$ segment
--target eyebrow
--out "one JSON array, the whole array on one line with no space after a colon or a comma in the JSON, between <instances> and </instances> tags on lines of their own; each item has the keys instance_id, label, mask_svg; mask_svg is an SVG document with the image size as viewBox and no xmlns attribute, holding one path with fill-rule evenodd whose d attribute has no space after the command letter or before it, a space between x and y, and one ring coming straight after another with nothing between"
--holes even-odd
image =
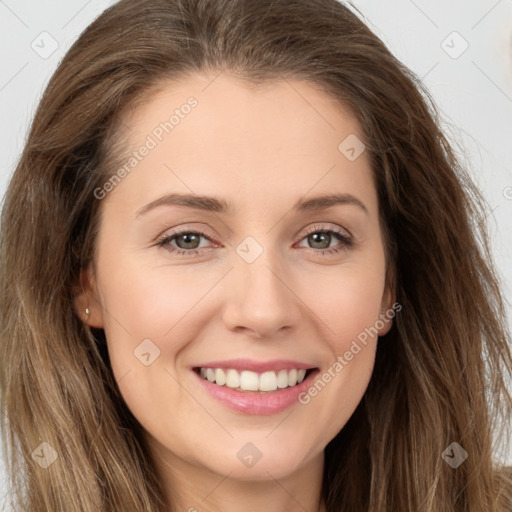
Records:
<instances>
[{"instance_id":1,"label":"eyebrow","mask_svg":"<svg viewBox=\"0 0 512 512\"><path fill-rule=\"evenodd\" d=\"M192 194L182 194L172 193L164 196L139 209L135 217L139 217L156 208L163 205L176 205L209 212L233 214L234 210L233 205L225 200L216 197ZM368 215L368 210L362 201L350 194L330 194L317 196L307 199L299 199L295 204L291 210L297 213L319 211L329 208L336 205L344 205L349 204L358 206Z\"/></svg>"}]
</instances>

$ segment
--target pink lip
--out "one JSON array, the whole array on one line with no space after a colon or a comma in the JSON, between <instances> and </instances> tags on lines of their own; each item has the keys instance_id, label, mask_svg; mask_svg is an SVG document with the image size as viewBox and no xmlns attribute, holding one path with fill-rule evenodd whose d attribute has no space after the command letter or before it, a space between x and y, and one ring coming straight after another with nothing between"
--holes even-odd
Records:
<instances>
[{"instance_id":1,"label":"pink lip","mask_svg":"<svg viewBox=\"0 0 512 512\"><path fill-rule=\"evenodd\" d=\"M234 369L241 371L246 370L262 373L265 371L277 371L283 369L310 369L315 368L315 365L289 360L281 360L259 361L239 358L231 360L208 362L196 365L195 368L211 368Z\"/></svg>"},{"instance_id":2,"label":"pink lip","mask_svg":"<svg viewBox=\"0 0 512 512\"><path fill-rule=\"evenodd\" d=\"M238 391L234 389L212 383L200 376L197 372L193 372L199 380L200 385L215 399L226 406L235 411L250 415L267 415L276 414L283 411L294 404L298 402L298 396L309 388L319 371L315 369L299 384L295 386L269 392L249 391ZM214 366L217 368L228 367L233 369L233 366Z\"/></svg>"}]
</instances>

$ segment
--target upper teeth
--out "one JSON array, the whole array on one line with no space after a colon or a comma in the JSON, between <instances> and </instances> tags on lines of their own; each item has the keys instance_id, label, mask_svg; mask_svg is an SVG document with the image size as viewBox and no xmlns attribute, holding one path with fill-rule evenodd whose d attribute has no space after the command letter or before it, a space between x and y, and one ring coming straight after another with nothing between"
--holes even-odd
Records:
<instances>
[{"instance_id":1,"label":"upper teeth","mask_svg":"<svg viewBox=\"0 0 512 512\"><path fill-rule=\"evenodd\" d=\"M267 371L260 374L252 371L244 370L240 372L234 369L208 368L200 368L200 373L202 377L221 386L224 385L231 388L239 388L245 391L273 391L279 388L284 388L295 385L303 381L306 373L306 369L283 369L277 372L273 371Z\"/></svg>"}]
</instances>

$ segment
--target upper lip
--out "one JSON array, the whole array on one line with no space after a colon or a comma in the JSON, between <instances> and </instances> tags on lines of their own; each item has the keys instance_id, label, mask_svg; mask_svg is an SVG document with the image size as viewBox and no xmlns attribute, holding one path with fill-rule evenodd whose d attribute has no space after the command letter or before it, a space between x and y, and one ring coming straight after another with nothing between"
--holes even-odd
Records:
<instances>
[{"instance_id":1,"label":"upper lip","mask_svg":"<svg viewBox=\"0 0 512 512\"><path fill-rule=\"evenodd\" d=\"M220 361L212 361L199 364L194 366L194 368L217 368L243 370L247 370L259 373L266 371L275 371L283 369L312 369L317 367L307 363L284 359L276 360L261 361L248 359L239 359L236 359Z\"/></svg>"}]
</instances>

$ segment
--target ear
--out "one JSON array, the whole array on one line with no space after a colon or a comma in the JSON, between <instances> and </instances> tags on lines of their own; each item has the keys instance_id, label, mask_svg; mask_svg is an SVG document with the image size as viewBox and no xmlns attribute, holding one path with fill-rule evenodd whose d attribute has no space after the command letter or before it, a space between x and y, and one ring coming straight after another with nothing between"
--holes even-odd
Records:
<instances>
[{"instance_id":1,"label":"ear","mask_svg":"<svg viewBox=\"0 0 512 512\"><path fill-rule=\"evenodd\" d=\"M75 309L78 315L88 327L99 328L103 328L103 310L99 298L92 263L89 266L83 269L80 274L79 281L74 289L74 301Z\"/></svg>"},{"instance_id":2,"label":"ear","mask_svg":"<svg viewBox=\"0 0 512 512\"><path fill-rule=\"evenodd\" d=\"M396 314L396 312L401 310L401 305L396 305L396 294L394 274L392 270L386 273L386 283L381 304L380 319L381 321L378 325L384 324L382 328L378 332L379 337L387 334L393 325L393 319Z\"/></svg>"}]
</instances>

